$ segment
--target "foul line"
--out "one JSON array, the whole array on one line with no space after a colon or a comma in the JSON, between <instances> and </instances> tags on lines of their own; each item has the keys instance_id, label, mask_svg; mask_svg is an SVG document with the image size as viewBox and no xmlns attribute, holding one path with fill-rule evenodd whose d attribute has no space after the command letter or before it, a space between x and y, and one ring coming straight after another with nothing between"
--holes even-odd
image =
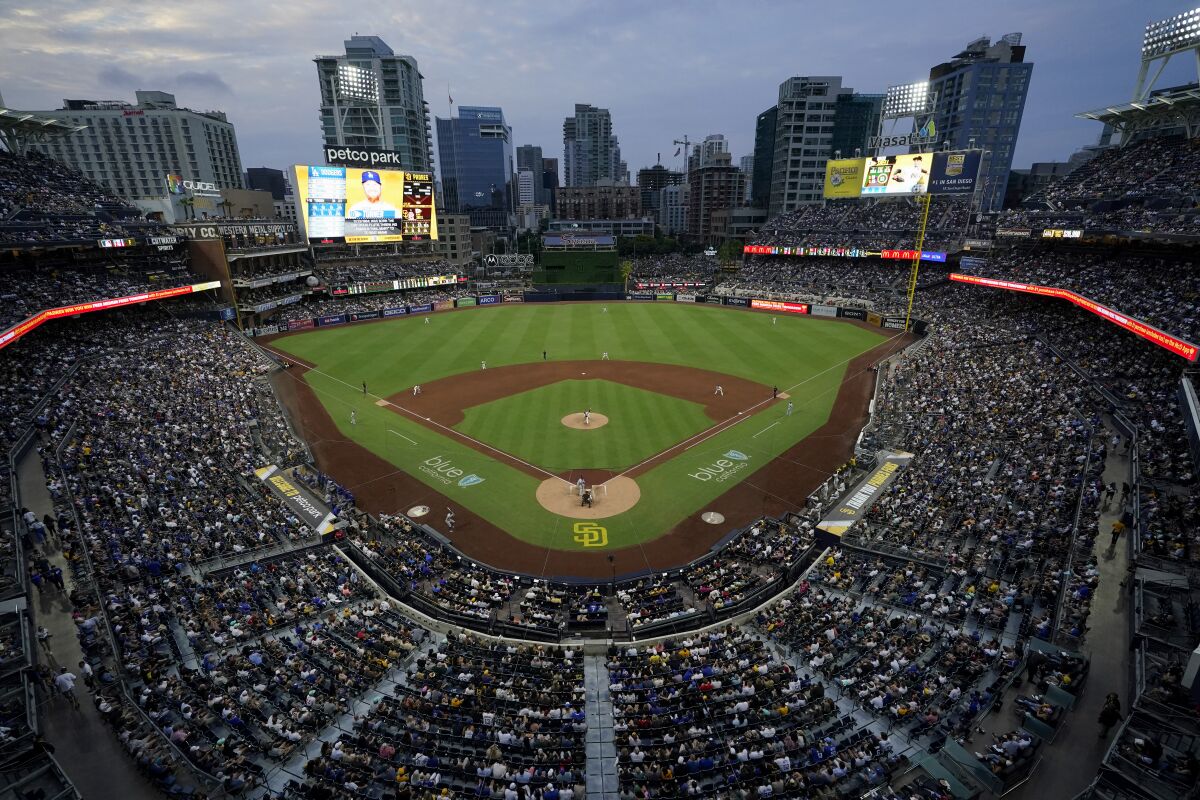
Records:
<instances>
[{"instance_id":1,"label":"foul line","mask_svg":"<svg viewBox=\"0 0 1200 800\"><path fill-rule=\"evenodd\" d=\"M544 469L453 429L377 395L368 392L367 395L418 420L423 421L438 428L447 433L476 444L507 459L520 463L540 473L568 484L571 483ZM309 368L309 370L340 384L356 392L360 391L357 387L315 368Z\"/></svg>"},{"instance_id":2,"label":"foul line","mask_svg":"<svg viewBox=\"0 0 1200 800\"><path fill-rule=\"evenodd\" d=\"M764 433L779 424L780 424L780 421L776 421L752 436L752 438L756 438L760 435Z\"/></svg>"},{"instance_id":3,"label":"foul line","mask_svg":"<svg viewBox=\"0 0 1200 800\"><path fill-rule=\"evenodd\" d=\"M388 429L388 432L398 436L410 442L414 446L418 445L418 442L392 429Z\"/></svg>"},{"instance_id":4,"label":"foul line","mask_svg":"<svg viewBox=\"0 0 1200 800\"><path fill-rule=\"evenodd\" d=\"M777 398L773 397L754 404L715 425L644 460L609 479L625 476L630 472L667 454L687 444L683 451L689 450L747 420L762 406ZM841 361L781 391L789 393L798 388L835 369L846 365L864 354L860 353ZM875 350L903 337L906 332L901 332L866 351Z\"/></svg>"}]
</instances>

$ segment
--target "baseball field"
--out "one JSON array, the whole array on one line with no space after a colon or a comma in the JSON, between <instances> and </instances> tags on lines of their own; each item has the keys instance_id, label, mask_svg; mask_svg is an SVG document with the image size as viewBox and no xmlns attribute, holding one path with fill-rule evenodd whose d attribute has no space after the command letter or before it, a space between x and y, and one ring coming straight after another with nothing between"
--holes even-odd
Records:
<instances>
[{"instance_id":1,"label":"baseball field","mask_svg":"<svg viewBox=\"0 0 1200 800\"><path fill-rule=\"evenodd\" d=\"M706 305L616 303L514 304L281 334L270 346L298 363L277 385L321 465L372 511L396 512L424 506L431 510L421 520L447 535L462 550L491 563L541 574L571 574L599 554L619 554L625 571L689 558L678 555L655 556L655 545L671 538L694 557L731 529L763 514L801 505L807 493L849 455L865 409L869 365L900 343L863 324L819 318L766 314ZM707 511L725 520L713 526L700 520ZM582 505L580 479L594 502ZM452 531L444 518L451 508L456 512Z\"/></svg>"}]
</instances>

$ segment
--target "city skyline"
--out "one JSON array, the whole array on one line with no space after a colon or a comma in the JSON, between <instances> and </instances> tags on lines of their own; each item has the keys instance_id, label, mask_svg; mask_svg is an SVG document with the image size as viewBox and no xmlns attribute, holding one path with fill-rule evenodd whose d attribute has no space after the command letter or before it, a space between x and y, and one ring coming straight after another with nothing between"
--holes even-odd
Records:
<instances>
[{"instance_id":1,"label":"city skyline","mask_svg":"<svg viewBox=\"0 0 1200 800\"><path fill-rule=\"evenodd\" d=\"M753 152L755 117L773 104L778 83L795 75L840 75L859 92L883 92L889 85L925 79L931 65L950 59L974 38L1021 31L1035 69L1013 167L1024 168L1034 161L1064 160L1079 147L1095 143L1101 126L1074 118L1074 113L1128 100L1135 81L1143 24L1187 10L1188 3L1156 2L1135 6L1115 0L1048 6L1021 0L1000 9L975 9L963 20L960 5L941 0L917 4L904 18L936 20L937 24L906 26L902 41L873 38L878 7L860 0L840 5L837 14L774 3L756 7L614 4L605 16L604 37L595 36L598 21L586 5L568 3L548 9L521 2L505 8L464 0L451 12L416 8L386 14L327 17L334 7L324 3L264 3L252 10L216 0L201 14L136 2L114 9L68 0L54 3L53 14L13 6L0 11L0 92L10 108L35 110L59 108L64 98L131 100L135 89L175 92L182 107L223 110L236 127L244 165L281 168L293 163L321 163L321 134L312 56L335 51L353 33L381 36L398 54L411 55L420 65L431 118L448 114L450 104L504 107L515 144L540 145L547 156L562 157L562 121L579 102L609 109L630 172L660 162L671 170L683 168L672 141L685 135L697 142L709 134L724 133L735 161ZM1184 65L1173 64L1157 85L1172 86Z\"/></svg>"}]
</instances>

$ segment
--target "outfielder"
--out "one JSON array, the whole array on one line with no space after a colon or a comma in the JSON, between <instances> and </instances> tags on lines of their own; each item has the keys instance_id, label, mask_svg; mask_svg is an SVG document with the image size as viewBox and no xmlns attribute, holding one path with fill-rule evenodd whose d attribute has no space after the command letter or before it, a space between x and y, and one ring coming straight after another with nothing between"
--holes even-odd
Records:
<instances>
[{"instance_id":1,"label":"outfielder","mask_svg":"<svg viewBox=\"0 0 1200 800\"><path fill-rule=\"evenodd\" d=\"M481 361L481 370L486 370L486 361Z\"/></svg>"},{"instance_id":2,"label":"outfielder","mask_svg":"<svg viewBox=\"0 0 1200 800\"><path fill-rule=\"evenodd\" d=\"M352 410L350 413L350 425L356 425L357 423L356 411Z\"/></svg>"},{"instance_id":3,"label":"outfielder","mask_svg":"<svg viewBox=\"0 0 1200 800\"><path fill-rule=\"evenodd\" d=\"M791 416L793 411L793 402L789 401L787 405L786 410L785 416Z\"/></svg>"},{"instance_id":4,"label":"outfielder","mask_svg":"<svg viewBox=\"0 0 1200 800\"><path fill-rule=\"evenodd\" d=\"M426 324L426 325L430 324L430 319L427 315L424 319L424 324Z\"/></svg>"}]
</instances>

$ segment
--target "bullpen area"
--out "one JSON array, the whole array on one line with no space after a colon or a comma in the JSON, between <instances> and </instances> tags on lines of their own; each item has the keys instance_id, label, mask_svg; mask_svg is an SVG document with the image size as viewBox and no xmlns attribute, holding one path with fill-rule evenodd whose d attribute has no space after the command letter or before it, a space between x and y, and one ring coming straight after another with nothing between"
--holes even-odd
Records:
<instances>
[{"instance_id":1,"label":"bullpen area","mask_svg":"<svg viewBox=\"0 0 1200 800\"><path fill-rule=\"evenodd\" d=\"M296 365L279 376L276 387L322 468L355 494L358 505L374 513L411 513L449 538L460 550L493 566L538 575L598 578L681 565L701 555L729 532L765 514L778 514L802 504L809 492L851 456L874 382L873 363L903 346L902 336L854 322L681 303L615 302L501 305L311 330L276 336L270 346Z\"/></svg>"}]
</instances>

